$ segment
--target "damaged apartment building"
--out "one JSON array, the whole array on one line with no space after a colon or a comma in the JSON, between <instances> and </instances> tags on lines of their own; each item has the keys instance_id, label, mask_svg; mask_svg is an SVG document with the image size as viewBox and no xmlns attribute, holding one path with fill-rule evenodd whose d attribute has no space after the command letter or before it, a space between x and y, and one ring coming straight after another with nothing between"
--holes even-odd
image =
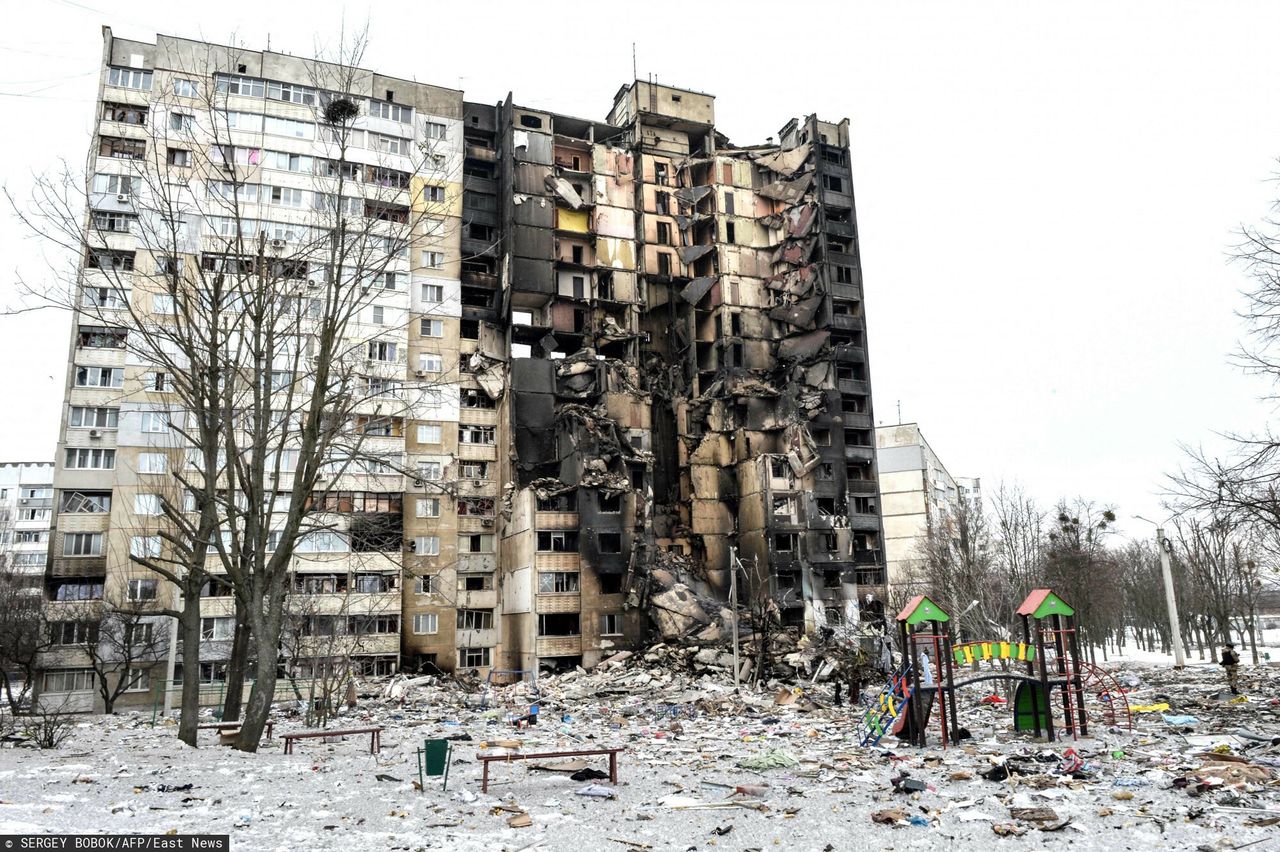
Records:
<instances>
[{"instance_id":1,"label":"damaged apartment building","mask_svg":"<svg viewBox=\"0 0 1280 852\"><path fill-rule=\"evenodd\" d=\"M471 358L477 370L506 361L507 386L498 419L500 497L496 581L475 580L476 591L500 609L496 651L462 651L473 662L511 670L586 665L643 641L650 626L645 612L651 590L676 578L705 600L726 600L734 564L741 565L745 598L775 600L782 623L813 629L856 620L860 594L884 594L870 389L846 122L790 121L777 143L737 148L715 129L712 96L637 80L619 91L606 122L591 121L503 103L465 106L464 221L476 223L499 250L473 260L464 244L463 317L468 316L467 265L499 285L493 302L476 300L481 339L494 341Z\"/></svg>"},{"instance_id":2,"label":"damaged apartment building","mask_svg":"<svg viewBox=\"0 0 1280 852\"><path fill-rule=\"evenodd\" d=\"M649 639L653 604L675 585L688 588L711 622L737 564L743 605L773 600L782 623L812 629L857 619L857 600L884 585L869 377L847 123L791 120L766 145L736 146L715 128L713 96L639 80L622 88L603 122L522 107L509 95L496 105L468 102L461 92L361 71L352 161L354 182L403 189L405 208L437 210L417 224L415 248L398 259L351 333L368 339L370 393L430 385L420 398L373 404L359 426L390 468L352 472L325 499L334 534L296 556L292 592L306 599L313 634L358 633L363 672L584 667ZM311 88L321 64L267 51L239 51L161 35L154 44L116 39L107 28L93 152L94 221L127 223L111 237L111 255L139 280L117 295L139 313L164 313L145 277L158 264L130 234L136 170L178 167L218 152L177 150L143 128L201 126L199 91L218 91L237 120L229 152L250 167L249 213L275 243L305 224L324 197L326 142L317 109L328 93ZM127 559L131 547L153 547L154 476L192 451L161 428L170 407L153 369L130 353L124 331L105 328L100 309L76 317L53 490L52 547L44 585L51 617L109 600L167 601L171 592ZM216 687L232 622L227 588L209 586L201 680ZM54 662L56 691L77 692L88 678L68 652ZM290 659L291 673L305 678L327 663L306 658L311 641ZM133 686L124 703L146 703L159 666ZM210 239L194 238L189 263L205 265ZM213 217L188 224L193 235L217 237ZM85 287L101 277L87 257Z\"/></svg>"}]
</instances>

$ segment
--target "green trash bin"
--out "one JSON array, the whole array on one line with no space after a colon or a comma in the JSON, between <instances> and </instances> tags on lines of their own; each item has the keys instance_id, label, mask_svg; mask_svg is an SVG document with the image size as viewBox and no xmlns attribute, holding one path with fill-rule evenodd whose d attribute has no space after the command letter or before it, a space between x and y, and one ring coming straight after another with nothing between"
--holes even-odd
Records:
<instances>
[{"instance_id":1,"label":"green trash bin","mask_svg":"<svg viewBox=\"0 0 1280 852\"><path fill-rule=\"evenodd\" d=\"M425 790L425 780L429 777L443 777L442 790L447 790L447 784L452 744L449 740L441 739L426 739L423 747L416 752L418 763L419 784L421 789Z\"/></svg>"}]
</instances>

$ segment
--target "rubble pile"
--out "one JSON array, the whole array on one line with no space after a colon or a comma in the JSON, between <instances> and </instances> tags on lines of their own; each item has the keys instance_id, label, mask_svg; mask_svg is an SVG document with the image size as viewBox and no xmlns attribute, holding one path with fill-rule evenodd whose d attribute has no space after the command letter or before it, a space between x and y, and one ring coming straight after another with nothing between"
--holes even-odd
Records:
<instances>
[{"instance_id":1,"label":"rubble pile","mask_svg":"<svg viewBox=\"0 0 1280 852\"><path fill-rule=\"evenodd\" d=\"M596 668L504 685L456 678L398 678L363 689L356 708L335 719L334 727L384 725L381 755L367 754L367 738L307 742L288 757L272 742L254 756L207 744L195 752L178 744L171 726L150 727L147 715L87 719L61 752L9 747L0 751L0 831L35 825L47 830L232 832L235 848L569 849L808 849L963 848L1195 849L1270 848L1280 816L1280 668L1245 667L1240 697L1230 695L1216 666L1171 670L1129 665L1118 674L1133 709L1133 728L1090 725L1089 736L1048 741L1013 732L1009 704L975 686L957 694L957 711L972 737L943 750L934 718L927 749L909 748L886 736L877 748L860 748L856 731L860 710L828 707L829 686L773 681L735 691L730 673L695 661L705 648L668 643L634 655L620 654ZM489 792L481 792L479 757L620 747L617 787L609 783L603 757L491 763ZM449 739L453 748L447 791L432 777L418 790L415 752L429 738ZM302 722L283 717L276 733L299 729Z\"/></svg>"}]
</instances>

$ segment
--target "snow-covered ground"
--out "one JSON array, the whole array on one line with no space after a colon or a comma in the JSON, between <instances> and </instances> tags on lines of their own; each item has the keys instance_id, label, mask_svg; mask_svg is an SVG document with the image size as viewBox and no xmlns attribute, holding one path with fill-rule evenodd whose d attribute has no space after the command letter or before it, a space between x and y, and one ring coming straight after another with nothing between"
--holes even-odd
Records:
<instances>
[{"instance_id":1,"label":"snow-covered ground","mask_svg":"<svg viewBox=\"0 0 1280 852\"><path fill-rule=\"evenodd\" d=\"M1197 667L1181 673L1131 665L1142 682L1129 696L1134 704L1170 703L1170 712L1197 717L1183 734L1155 713L1137 713L1135 731L1098 731L1076 742L1038 743L1009 731L1009 709L979 705L980 691L962 695L960 716L975 738L946 751L936 746L920 750L894 744L893 752L858 748L852 713L805 704L777 705L772 692L740 700L711 679L674 681L659 676L645 686L612 687L603 676L583 676L545 683L540 726L515 732L502 718L527 700L519 692L492 696L500 707L484 711L450 685L419 689L403 708L371 698L338 725L373 722L386 725L381 755L369 755L367 734L333 744L304 739L288 757L276 740L253 755L218 746L215 732L205 731L200 750L181 745L171 724L152 728L146 715L83 719L70 740L55 752L9 746L0 749L0 832L230 833L234 850L532 850L814 850L957 849L1158 849L1233 848L1260 840L1252 849L1280 849L1280 830L1255 823L1280 818L1280 795L1275 787L1217 785L1197 797L1172 785L1179 778L1203 779L1234 763L1206 762L1198 754L1219 743L1247 756L1258 772L1275 779L1280 753L1231 735L1241 728L1268 736L1280 736L1280 707L1273 706L1280 670L1245 667L1248 702L1233 703L1219 693L1221 673ZM615 799L576 794L589 784L519 762L493 765L490 793L480 793L479 743L496 739L520 739L527 750L625 745ZM417 792L414 750L428 737L470 735L455 744L448 793L433 779ZM800 761L792 766L754 771L736 765L775 750ZM981 777L997 760L1037 756L1017 764L1030 773L996 781ZM1056 771L1068 746L1080 752L1090 777L1079 781ZM922 793L896 793L890 780L903 771L931 786ZM1040 822L1010 810L1028 807L1051 808L1055 819ZM507 824L523 810L532 824L521 829ZM997 837L995 825L1025 831L1021 836ZM300 729L300 723L284 720L276 732ZM734 786L767 787L734 796Z\"/></svg>"}]
</instances>

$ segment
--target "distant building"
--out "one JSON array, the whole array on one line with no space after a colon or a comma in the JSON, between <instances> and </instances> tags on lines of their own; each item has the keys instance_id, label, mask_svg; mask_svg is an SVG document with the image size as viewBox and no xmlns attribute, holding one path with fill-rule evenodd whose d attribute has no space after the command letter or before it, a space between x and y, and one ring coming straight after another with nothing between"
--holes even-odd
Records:
<instances>
[{"instance_id":1,"label":"distant building","mask_svg":"<svg viewBox=\"0 0 1280 852\"><path fill-rule=\"evenodd\" d=\"M909 582L912 565L920 557L931 525L958 505L961 499L981 501L980 479L952 476L924 437L918 424L910 423L876 427L877 458L880 477L880 508L884 522L887 576L890 587L902 587Z\"/></svg>"},{"instance_id":2,"label":"distant building","mask_svg":"<svg viewBox=\"0 0 1280 852\"><path fill-rule=\"evenodd\" d=\"M53 462L6 462L0 464L0 572L12 575L36 593L40 592L47 561L52 512L53 478Z\"/></svg>"}]
</instances>

